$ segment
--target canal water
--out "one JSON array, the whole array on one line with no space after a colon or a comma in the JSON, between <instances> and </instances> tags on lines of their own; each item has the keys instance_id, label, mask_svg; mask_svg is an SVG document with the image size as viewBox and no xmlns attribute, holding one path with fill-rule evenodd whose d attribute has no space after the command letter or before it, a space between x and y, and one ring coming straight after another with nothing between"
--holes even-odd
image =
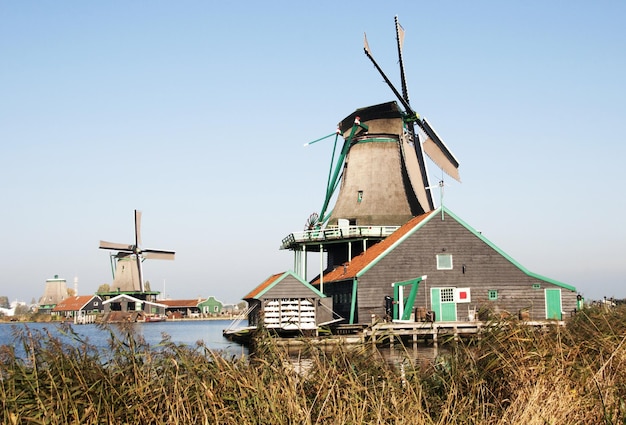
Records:
<instances>
[{"instance_id":1,"label":"canal water","mask_svg":"<svg viewBox=\"0 0 626 425\"><path fill-rule=\"evenodd\" d=\"M237 357L248 356L248 349L223 337L222 331L231 325L231 320L196 320L192 321L170 321L150 323L135 323L131 325L137 338L141 338L151 346L155 347L167 337L172 343L194 346L201 342L207 347L228 357ZM405 348L398 344L394 348L386 347L372 347L372 356L381 357L388 363L401 368L410 363L414 366L427 367L435 363L439 355L448 352L445 348L435 348L431 345L420 345L416 348ZM24 351L16 335L29 330L32 334L50 335L71 344L75 343L59 323L0 323L0 345L7 345L15 347L16 354L20 356L24 355ZM73 331L90 344L106 353L111 336L109 330L94 324L71 325ZM290 349L290 357L295 368L305 371L311 362L297 350L292 353ZM111 330L115 330L116 326L111 324Z\"/></svg>"},{"instance_id":2,"label":"canal water","mask_svg":"<svg viewBox=\"0 0 626 425\"><path fill-rule=\"evenodd\" d=\"M240 345L232 342L223 337L222 331L231 324L231 320L199 320L195 321L171 321L148 323L135 323L131 325L137 337L143 338L150 346L156 346L168 336L173 343L194 346L201 340L210 350L222 352L230 356L239 356L248 354L247 350ZM65 335L61 325L57 323L0 323L0 345L14 345L19 355L21 347L16 338L16 333L28 330L33 333L49 333L53 336L70 343L72 342L71 338ZM72 325L73 331L92 345L100 349L107 349L111 337L110 331L94 324L86 324L84 325ZM115 330L115 324L110 327Z\"/></svg>"}]
</instances>

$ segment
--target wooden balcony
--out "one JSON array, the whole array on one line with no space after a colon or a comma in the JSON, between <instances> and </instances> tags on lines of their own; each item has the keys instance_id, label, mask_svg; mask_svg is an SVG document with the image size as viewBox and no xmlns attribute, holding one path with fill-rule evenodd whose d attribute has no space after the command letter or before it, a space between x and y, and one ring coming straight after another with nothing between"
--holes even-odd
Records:
<instances>
[{"instance_id":1,"label":"wooden balcony","mask_svg":"<svg viewBox=\"0 0 626 425\"><path fill-rule=\"evenodd\" d=\"M334 226L322 229L317 229L291 233L283 239L280 249L294 249L306 245L316 245L325 243L367 239L384 239L400 227L398 226L350 226L342 227Z\"/></svg>"}]
</instances>

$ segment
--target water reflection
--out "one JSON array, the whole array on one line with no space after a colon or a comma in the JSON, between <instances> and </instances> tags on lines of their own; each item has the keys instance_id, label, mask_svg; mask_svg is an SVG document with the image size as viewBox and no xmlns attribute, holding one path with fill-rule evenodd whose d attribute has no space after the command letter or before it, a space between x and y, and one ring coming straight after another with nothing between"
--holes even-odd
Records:
<instances>
[{"instance_id":1,"label":"water reflection","mask_svg":"<svg viewBox=\"0 0 626 425\"><path fill-rule=\"evenodd\" d=\"M427 371L437 364L440 360L442 355L449 354L450 350L445 346L436 347L430 344L415 344L409 347L405 347L401 344L397 344L392 347L388 346L378 346L366 344L367 345L342 346L341 349L346 350L368 350L372 358L383 360L394 369L403 374L407 371L417 369L423 371ZM304 375L314 366L315 362L311 353L311 347L290 347L288 350L289 364L287 365L300 375ZM338 349L338 346L319 346L314 349L327 352Z\"/></svg>"}]
</instances>

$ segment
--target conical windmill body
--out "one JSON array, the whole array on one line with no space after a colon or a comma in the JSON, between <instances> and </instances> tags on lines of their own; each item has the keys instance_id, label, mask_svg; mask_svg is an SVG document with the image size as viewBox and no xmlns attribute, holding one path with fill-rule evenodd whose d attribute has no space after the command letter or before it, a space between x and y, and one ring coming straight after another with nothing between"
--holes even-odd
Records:
<instances>
[{"instance_id":1,"label":"conical windmill body","mask_svg":"<svg viewBox=\"0 0 626 425\"><path fill-rule=\"evenodd\" d=\"M322 209L320 221L337 226L342 219L347 220L350 225L365 226L400 226L414 216L431 211L435 208L431 192L424 153L428 155L436 165L452 177L460 181L458 170L459 163L425 119L418 116L410 106L402 57L402 42L405 34L396 17L396 29L402 88L402 95L394 86L374 60L366 40L364 51L397 97L398 101L358 109L339 123L338 133L344 138L343 147L329 177L326 200ZM330 199L338 185L339 190L332 213L325 213Z\"/></svg>"},{"instance_id":2,"label":"conical windmill body","mask_svg":"<svg viewBox=\"0 0 626 425\"><path fill-rule=\"evenodd\" d=\"M171 251L150 249L145 249L141 248L141 212L135 210L135 244L123 244L104 241L100 241L100 249L112 250L118 252L113 256L116 260L114 278L112 285L112 289L124 292L145 292L142 263L144 259L152 259L175 260L175 252Z\"/></svg>"},{"instance_id":3,"label":"conical windmill body","mask_svg":"<svg viewBox=\"0 0 626 425\"><path fill-rule=\"evenodd\" d=\"M402 113L395 101L360 109L344 119L338 126L346 142L350 144L341 172L342 176L336 203L328 221L328 225L337 225L340 219L348 220L349 224L361 226L400 225L414 216L429 210L430 206L426 191L416 191L414 187L420 187L420 170L412 145L405 134L405 126ZM350 137L355 119L363 126L367 126L367 131L361 127Z\"/></svg>"}]
</instances>

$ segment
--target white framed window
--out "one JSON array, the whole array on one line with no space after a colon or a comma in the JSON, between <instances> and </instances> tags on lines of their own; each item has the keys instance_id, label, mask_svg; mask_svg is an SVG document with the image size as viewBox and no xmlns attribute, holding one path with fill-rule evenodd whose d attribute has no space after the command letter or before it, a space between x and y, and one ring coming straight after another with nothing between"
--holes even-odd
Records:
<instances>
[{"instance_id":1,"label":"white framed window","mask_svg":"<svg viewBox=\"0 0 626 425\"><path fill-rule=\"evenodd\" d=\"M453 268L453 262L452 255L450 254L438 254L436 255L437 265L437 270L452 270Z\"/></svg>"},{"instance_id":2,"label":"white framed window","mask_svg":"<svg viewBox=\"0 0 626 425\"><path fill-rule=\"evenodd\" d=\"M441 302L454 302L455 300L455 288L441 288L440 297Z\"/></svg>"}]
</instances>

